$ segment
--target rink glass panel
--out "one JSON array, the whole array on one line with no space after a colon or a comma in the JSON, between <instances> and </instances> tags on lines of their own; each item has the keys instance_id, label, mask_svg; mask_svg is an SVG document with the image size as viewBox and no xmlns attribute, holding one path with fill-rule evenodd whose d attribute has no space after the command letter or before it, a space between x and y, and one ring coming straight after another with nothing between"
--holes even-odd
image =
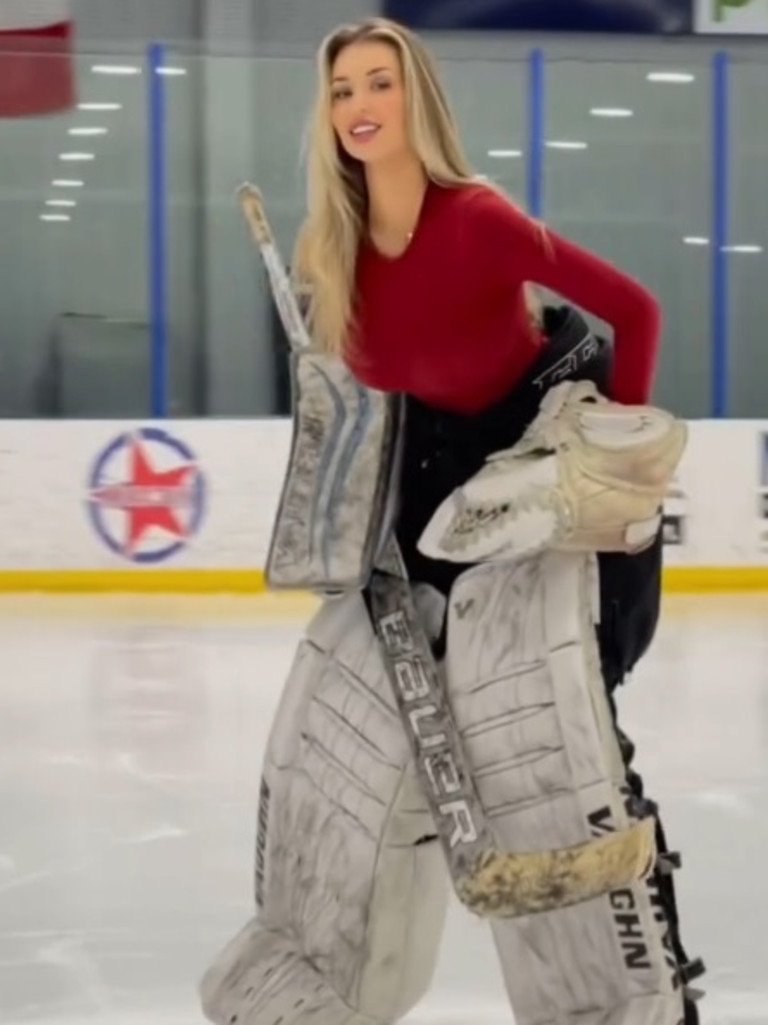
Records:
<instances>
[{"instance_id":1,"label":"rink glass panel","mask_svg":"<svg viewBox=\"0 0 768 1025\"><path fill-rule=\"evenodd\" d=\"M764 328L768 314L768 160L768 121L763 108L768 97L768 63L734 61L731 70L731 102L730 199L731 245L748 247L729 255L731 305L730 328L730 415L748 418L764 418L768 413L768 348Z\"/></svg>"},{"instance_id":2,"label":"rink glass panel","mask_svg":"<svg viewBox=\"0 0 768 1025\"><path fill-rule=\"evenodd\" d=\"M0 415L7 417L35 415L91 415L101 409L100 391L115 408L146 412L148 400L149 353L135 351L149 332L146 244L147 172L148 143L144 89L147 62L138 56L114 58L92 53L76 58L80 102L109 101L122 104L120 111L71 113L48 117L0 120L0 241ZM97 317L130 324L130 332L111 331L116 351L103 346L90 328ZM137 74L104 77L91 70L101 64L133 65ZM105 127L107 134L99 136L69 135L70 128ZM83 332L67 332L73 321L66 321L62 340L62 317L83 318ZM91 160L62 160L65 153L94 154ZM79 188L51 184L60 180L84 182ZM121 391L109 384L116 375L126 382ZM76 206L46 206L46 201L75 202ZM41 215L67 217L71 220L41 221Z\"/></svg>"},{"instance_id":3,"label":"rink glass panel","mask_svg":"<svg viewBox=\"0 0 768 1025\"><path fill-rule=\"evenodd\" d=\"M0 315L0 416L148 416L151 410L153 315L150 286L156 255L148 214L151 156L147 61L144 56L78 56L80 99L120 102L120 111L76 112L57 117L0 122ZM168 415L250 416L283 414L289 409L284 341L257 256L236 208L233 189L246 177L263 186L281 247L287 259L305 207L303 135L316 82L312 57L191 56L168 49L162 141L166 171L164 264ZM668 60L563 60L553 51L546 59L546 140L542 211L545 222L635 275L659 297L665 314L655 401L693 418L712 414L712 78L710 53L693 47L671 51ZM530 74L522 45L508 57L486 59L476 39L435 44L471 164L525 205L530 195ZM734 58L731 65L730 242L768 246L763 179L768 156L768 128L756 106L767 92L768 72L764 64ZM730 253L730 416L762 415L767 356L758 336L765 302L765 252ZM695 80L684 84L649 83L646 74L663 66L688 70ZM117 77L93 74L94 64L133 64L139 73ZM594 118L592 107L632 109L632 118ZM64 151L93 152L91 162L64 162L58 157ZM103 136L69 136L70 127L106 127ZM51 185L61 178L85 182L75 190ZM587 149L553 148L557 142L584 142ZM70 221L42 222L42 213L70 216ZM76 201L77 207L45 207L45 201Z\"/></svg>"},{"instance_id":4,"label":"rink glass panel","mask_svg":"<svg viewBox=\"0 0 768 1025\"><path fill-rule=\"evenodd\" d=\"M685 417L707 416L710 408L710 254L707 246L686 243L684 239L709 236L711 215L711 72L708 64L682 60L679 53L664 66L660 63L549 61L547 65L547 141L544 188L546 220L558 230L636 277L657 296L663 306L664 330L655 400ZM694 82L679 84L648 82L646 74L667 66L694 74ZM592 108L631 111L632 116L594 116ZM573 144L574 148L559 148L561 144Z\"/></svg>"}]
</instances>

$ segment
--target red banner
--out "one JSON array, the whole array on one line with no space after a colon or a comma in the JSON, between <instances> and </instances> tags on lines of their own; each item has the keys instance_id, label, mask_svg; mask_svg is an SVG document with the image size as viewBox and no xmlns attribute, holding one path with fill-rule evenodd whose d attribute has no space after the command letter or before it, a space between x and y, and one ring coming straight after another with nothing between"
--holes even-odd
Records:
<instances>
[{"instance_id":1,"label":"red banner","mask_svg":"<svg viewBox=\"0 0 768 1025\"><path fill-rule=\"evenodd\" d=\"M19 118L54 114L70 109L76 103L76 76L73 55L73 29L68 0L0 0L0 118Z\"/></svg>"}]
</instances>

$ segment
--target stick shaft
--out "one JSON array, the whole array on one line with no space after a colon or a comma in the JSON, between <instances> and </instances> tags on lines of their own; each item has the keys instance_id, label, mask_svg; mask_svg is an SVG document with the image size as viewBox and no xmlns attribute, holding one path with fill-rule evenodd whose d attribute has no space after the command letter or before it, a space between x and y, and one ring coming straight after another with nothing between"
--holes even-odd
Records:
<instances>
[{"instance_id":1,"label":"stick shaft","mask_svg":"<svg viewBox=\"0 0 768 1025\"><path fill-rule=\"evenodd\" d=\"M288 275L275 241L274 235L266 215L266 211L261 193L255 186L245 183L237 190L243 212L262 256L278 311L292 349L300 350L311 347L311 340Z\"/></svg>"}]
</instances>

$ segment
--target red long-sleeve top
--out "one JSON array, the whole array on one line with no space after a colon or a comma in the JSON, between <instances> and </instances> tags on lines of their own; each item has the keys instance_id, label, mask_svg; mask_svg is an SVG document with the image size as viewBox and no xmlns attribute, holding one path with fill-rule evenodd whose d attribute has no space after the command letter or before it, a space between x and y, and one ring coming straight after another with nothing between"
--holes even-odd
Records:
<instances>
[{"instance_id":1,"label":"red long-sleeve top","mask_svg":"<svg viewBox=\"0 0 768 1025\"><path fill-rule=\"evenodd\" d=\"M355 324L347 362L361 382L381 390L407 393L437 408L471 415L506 396L535 360L545 340L532 322L525 303L524 282L541 285L608 323L614 331L614 366L611 398L626 403L648 403L656 368L661 318L658 304L647 290L609 264L532 221L500 195L483 185L449 188L429 184L422 208L419 223L409 247L400 258L383 257L367 240L360 245L356 279Z\"/></svg>"}]
</instances>

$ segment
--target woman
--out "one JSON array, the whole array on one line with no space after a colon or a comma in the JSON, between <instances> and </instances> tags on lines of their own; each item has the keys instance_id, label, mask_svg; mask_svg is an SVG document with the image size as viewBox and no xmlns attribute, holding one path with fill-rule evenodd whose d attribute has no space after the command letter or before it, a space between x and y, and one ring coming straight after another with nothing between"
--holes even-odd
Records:
<instances>
[{"instance_id":1,"label":"woman","mask_svg":"<svg viewBox=\"0 0 768 1025\"><path fill-rule=\"evenodd\" d=\"M589 373L616 402L647 403L656 369L661 317L657 302L644 288L611 266L523 216L497 189L479 183L463 153L453 120L430 57L415 35L389 21L375 20L337 31L324 42L320 57L322 80L309 149L309 215L299 238L294 264L298 290L307 292L309 320L316 343L326 350L339 352L365 385L409 395L412 436L406 448L406 497L424 499L403 518L400 535L412 575L438 576L446 587L457 569L423 563L414 544L436 504L488 454L479 452L438 484L436 469L411 484L407 473L422 461L417 439L439 410L442 431L473 415L497 409L505 422L504 437L493 427L486 444L493 450L513 442L537 408L540 395L526 412L515 399L515 418L502 400L530 373L562 312L545 313L526 281L550 288L612 325L616 339L611 370L607 357L593 364ZM440 461L429 437L423 439L431 462ZM483 417L473 423L473 433L482 428Z\"/></svg>"},{"instance_id":2,"label":"woman","mask_svg":"<svg viewBox=\"0 0 768 1025\"><path fill-rule=\"evenodd\" d=\"M430 559L419 552L418 540L439 504L478 470L491 453L513 446L536 414L546 388L564 378L590 380L617 402L647 404L656 367L660 322L658 304L641 286L604 262L530 220L494 188L478 181L468 164L432 61L417 37L396 24L376 19L335 31L322 45L319 59L320 87L309 150L309 213L298 240L294 263L298 289L306 294L308 322L317 347L339 354L363 385L408 396L397 535L412 584L432 588L446 598L468 565ZM603 678L615 716L612 693L650 644L660 608L661 535L641 555L599 555L601 614L597 634ZM622 1011L619 992L598 995L569 980L560 1003L553 966L575 954L550 945L551 936L528 946L513 936L518 965L504 963L507 925L493 926L514 1010L523 1025L598 1021L612 1025L657 1025L639 1003ZM277 969L298 973L296 950L289 954L261 900L262 918L207 977L206 1011L215 1022L301 1021L309 982L295 982L301 996L286 1018L287 997L274 1005L265 996ZM655 916L676 987L686 990L678 1005L687 1025L699 1022L687 985L702 966L689 964L680 942L669 858L662 857L654 874ZM573 309L542 308L527 282L552 289L613 326L614 350L586 335L584 323ZM634 749L617 728L630 803L653 811L630 764ZM639 922L626 913L619 922L628 972L642 967L642 943L626 953ZM322 975L324 960L305 936L299 945L307 962ZM344 990L345 1021L372 1020L370 1009L357 1018L349 1008L354 999ZM379 1016L389 1022L405 1011L412 1001L405 999ZM446 653L445 617L433 644L438 657ZM325 1018L316 1010L317 1025L338 1025L339 1008ZM568 979L590 978L589 952L582 972L577 965ZM228 987L250 995L225 1002L220 994ZM267 952L274 959L260 975L253 966ZM299 703L295 692L289 703L293 720ZM539 979L529 992L523 992L528 976ZM659 827L659 848L667 852Z\"/></svg>"}]
</instances>

